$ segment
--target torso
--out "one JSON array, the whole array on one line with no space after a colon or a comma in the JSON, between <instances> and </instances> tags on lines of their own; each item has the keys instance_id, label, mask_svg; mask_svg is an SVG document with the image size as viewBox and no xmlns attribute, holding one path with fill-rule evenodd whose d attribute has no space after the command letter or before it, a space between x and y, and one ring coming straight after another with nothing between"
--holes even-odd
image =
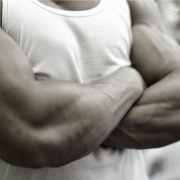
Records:
<instances>
[{"instance_id":1,"label":"torso","mask_svg":"<svg viewBox=\"0 0 180 180\"><path fill-rule=\"evenodd\" d=\"M36 74L42 74L46 77L62 80L79 82L80 83L91 83L111 73L122 66L126 66L130 65L129 54L131 43L131 26L128 6L125 0L121 1L115 0L111 3L107 0L101 0L101 4L92 4L89 10L75 11L71 11L57 8L53 8L44 4L37 0L29 0L25 1L21 0L4 0L3 3L4 14L3 23L4 21L3 30L6 32L18 43L31 63ZM7 1L10 3L6 6Z\"/></svg>"},{"instance_id":2,"label":"torso","mask_svg":"<svg viewBox=\"0 0 180 180\"><path fill-rule=\"evenodd\" d=\"M72 81L84 84L93 82L112 73L121 67L130 65L129 55L132 39L130 12L126 0L100 0L104 3L96 8L89 7L89 10L76 12L52 8L46 6L38 3L37 0L3 0L3 30L15 40L22 49L32 66L35 74L37 74L54 79L66 81ZM46 179L57 180L72 180L76 179L97 180L99 179L108 180L130 179L137 180L141 179L146 180L145 171L143 164L142 154L138 151L132 150L127 150L123 151L119 149L110 147L104 147L100 146L89 155L79 160L62 167L56 168L49 168L38 170L28 169L11 166L0 160L0 180L6 176L6 180L18 180L23 179L30 180L42 180ZM128 171L132 173L125 173Z\"/></svg>"}]
</instances>

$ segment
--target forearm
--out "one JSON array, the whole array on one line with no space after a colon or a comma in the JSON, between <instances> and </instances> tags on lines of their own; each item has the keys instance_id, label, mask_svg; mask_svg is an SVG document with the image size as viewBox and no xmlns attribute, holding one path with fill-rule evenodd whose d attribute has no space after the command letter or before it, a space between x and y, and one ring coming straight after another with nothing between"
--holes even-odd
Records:
<instances>
[{"instance_id":1,"label":"forearm","mask_svg":"<svg viewBox=\"0 0 180 180\"><path fill-rule=\"evenodd\" d=\"M121 69L108 77L103 79L95 84L88 85L84 85L68 82L50 80L44 81L36 81L31 68L22 52L14 42L7 35L0 39L3 45L0 49L0 54L2 54L0 58L0 82L2 86L0 90L0 112L1 120L0 132L5 135L0 137L0 157L4 160L15 165L31 167L54 166L60 166L69 163L86 155L98 146L110 133L114 129L121 119L131 106L139 97L142 91L142 87L139 74L134 70L130 68ZM11 50L9 54L8 48ZM124 79L126 76L126 82ZM134 86L135 82L137 86Z\"/></svg>"},{"instance_id":2,"label":"forearm","mask_svg":"<svg viewBox=\"0 0 180 180\"><path fill-rule=\"evenodd\" d=\"M170 73L170 74L159 82L145 90L144 94L142 96L138 102L133 107L121 122L112 134L108 137L104 143L108 145L120 148L127 148L140 149L155 148L167 145L175 142L180 140L180 136L179 132L180 128L180 119L179 102L180 104L179 91L180 87L176 82L179 78L180 74L179 72Z\"/></svg>"},{"instance_id":3,"label":"forearm","mask_svg":"<svg viewBox=\"0 0 180 180\"><path fill-rule=\"evenodd\" d=\"M140 95L139 90L137 91L136 87L132 87L136 78L134 79L135 74L130 72L129 70L122 69L109 77L104 79L102 84L99 80L98 84L88 85L82 85L63 82L60 87L60 82L46 81L40 82L39 86L40 93L36 92L37 98L33 98L38 100L33 107L36 107L36 116L33 112L33 117L29 118L29 121L42 132L42 138L49 136L48 146L44 149L51 147L51 150L48 150L48 154L45 154L44 157L49 157L48 161L51 160L46 166L58 165L62 165L80 158L86 155L96 148L110 133L117 125L125 114ZM52 136L47 134L47 128L52 130L53 132ZM129 80L124 81L123 76L131 76ZM41 119L34 118L41 112ZM45 103L42 99L46 96ZM41 91L41 89L46 89L46 91ZM69 159L65 159L67 154ZM33 102L29 103L32 107ZM64 139L59 139L60 136ZM41 92L42 97L39 96ZM55 162L51 163L53 159ZM53 117L50 116L52 113ZM51 155L54 154L54 157Z\"/></svg>"},{"instance_id":4,"label":"forearm","mask_svg":"<svg viewBox=\"0 0 180 180\"><path fill-rule=\"evenodd\" d=\"M179 140L180 116L179 105L180 101L179 94L180 86L178 82L180 75L180 63L179 59L180 55L180 49L173 39L164 34L160 34L147 26L142 25L138 25L133 29L134 37L134 45L132 51L133 63L145 79L149 86L139 100L122 121L108 139L104 142L108 145L119 147L140 149L145 148L151 148L164 146ZM142 46L145 49L141 50Z\"/></svg>"}]
</instances>

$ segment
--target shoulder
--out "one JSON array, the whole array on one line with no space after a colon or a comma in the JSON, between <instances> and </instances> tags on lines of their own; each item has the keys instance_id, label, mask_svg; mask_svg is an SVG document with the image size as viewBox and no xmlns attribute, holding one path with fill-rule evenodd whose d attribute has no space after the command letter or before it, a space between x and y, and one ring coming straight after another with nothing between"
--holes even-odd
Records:
<instances>
[{"instance_id":1,"label":"shoulder","mask_svg":"<svg viewBox=\"0 0 180 180\"><path fill-rule=\"evenodd\" d=\"M0 27L2 27L2 0L0 0Z\"/></svg>"},{"instance_id":2,"label":"shoulder","mask_svg":"<svg viewBox=\"0 0 180 180\"><path fill-rule=\"evenodd\" d=\"M128 3L131 11L131 15L133 23L133 24L141 22L148 24L155 25L159 25L160 17L159 11L155 2L153 1L155 0L143 0L137 1L127 0Z\"/></svg>"}]
</instances>

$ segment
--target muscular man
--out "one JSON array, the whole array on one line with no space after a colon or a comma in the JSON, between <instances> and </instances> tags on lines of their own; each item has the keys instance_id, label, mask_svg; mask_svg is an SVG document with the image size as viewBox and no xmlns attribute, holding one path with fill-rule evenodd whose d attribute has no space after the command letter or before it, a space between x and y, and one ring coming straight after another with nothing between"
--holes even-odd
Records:
<instances>
[{"instance_id":1,"label":"muscular man","mask_svg":"<svg viewBox=\"0 0 180 180\"><path fill-rule=\"evenodd\" d=\"M60 168L35 170L21 168L9 165L1 160L2 178L10 180L15 179L85 179L129 179L146 179L143 168L142 160L138 151L128 150L123 151L117 148L99 146L103 141L117 125L125 114L142 93L142 83L141 78L137 72L131 68L118 68L130 65L128 58L131 42L131 31L128 7L126 2L117 0L111 1L102 0L99 4L95 2L73 4L63 2L55 3L51 1L47 2L31 1L20 1L3 0L3 18L2 28L8 35L1 31L1 52L0 68L1 74L0 83L2 87L0 101L1 126L0 132L4 135L0 137L0 157L5 161L11 164L27 167L46 167L61 166L85 156L84 158ZM116 147L142 147L140 143L144 142L142 126L136 126L140 121L144 124L149 120L139 116L139 112L143 114L145 108L152 118L155 113L151 114L155 108L146 108L146 104L159 104L161 114L165 109L163 104L159 103L162 97L156 87L162 84L169 96L165 102L173 102L173 105L177 103L178 99L173 100L174 93L169 87L166 80L166 76L173 75L177 77L178 73L178 66L175 62L176 57L170 50L169 46L163 46L163 39L159 39L162 49L155 48L151 56L145 57L143 53L151 52L150 49L156 45L151 39L144 44L145 38L138 38L142 29L137 26L133 30L135 39L133 47L132 56L134 65L144 77L149 87L135 107L130 112L123 121L114 132L104 143ZM137 8L144 7L144 2L136 4L130 3L134 23L140 22L156 26L157 25L153 18L147 17ZM167 134L169 141L164 141L164 145L179 139L171 132ZM149 147L154 145L150 142L156 138L151 135L147 136L153 126L143 132L149 140ZM168 56L163 57L159 56L165 47ZM151 31L144 31L144 37L149 38ZM155 12L147 3L147 8L150 14ZM173 59L173 63L167 64L169 58ZM33 66L33 72L28 62L27 58ZM177 92L177 83L172 86ZM173 45L179 50L177 45L170 39ZM158 127L161 131L162 123L159 122ZM167 118L165 126L171 121ZM157 124L157 118L151 123ZM161 68L156 68L161 61ZM8 36L9 35L14 39L16 43ZM72 83L68 81L74 81L79 83ZM146 46L146 51L141 49ZM154 55L157 59L154 63ZM153 99L148 98L151 94ZM173 107L171 112L177 108Z\"/></svg>"},{"instance_id":2,"label":"muscular man","mask_svg":"<svg viewBox=\"0 0 180 180\"><path fill-rule=\"evenodd\" d=\"M141 77L137 71L128 67L130 63L129 56L132 38L130 15L127 1L112 0L92 1L81 1L81 3L64 1L60 2L31 0L3 0L2 29L0 35L0 59L1 84L0 109L1 124L0 129L1 134L0 139L0 157L4 161L0 161L1 178L12 180L31 179L38 180L45 179L49 180L100 179L106 180L127 178L131 175L136 179L146 179L145 171L142 166L141 154L133 150L122 151L117 148L99 146L115 128L124 115L143 92L143 85ZM35 168L46 167L58 167L38 170L16 167L18 166ZM127 168L131 170L131 174L126 172Z\"/></svg>"}]
</instances>

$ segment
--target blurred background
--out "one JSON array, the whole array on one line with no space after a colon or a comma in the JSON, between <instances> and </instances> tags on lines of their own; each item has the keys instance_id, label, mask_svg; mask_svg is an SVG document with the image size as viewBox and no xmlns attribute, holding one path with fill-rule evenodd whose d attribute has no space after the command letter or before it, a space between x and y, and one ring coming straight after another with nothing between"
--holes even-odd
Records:
<instances>
[{"instance_id":1,"label":"blurred background","mask_svg":"<svg viewBox=\"0 0 180 180\"><path fill-rule=\"evenodd\" d=\"M162 148L149 150L145 150L144 153L146 164L148 175L149 173L150 180L180 180L180 142L179 142L172 145L165 147ZM179 44L180 44L180 0L179 1L167 0L156 0L157 5L160 10L161 13L163 18L164 24L169 34L174 37Z\"/></svg>"},{"instance_id":2,"label":"blurred background","mask_svg":"<svg viewBox=\"0 0 180 180\"><path fill-rule=\"evenodd\" d=\"M158 7L159 7L161 13L165 24L166 28L173 37L180 43L180 0L176 1L172 0L157 0L156 2Z\"/></svg>"}]
</instances>

